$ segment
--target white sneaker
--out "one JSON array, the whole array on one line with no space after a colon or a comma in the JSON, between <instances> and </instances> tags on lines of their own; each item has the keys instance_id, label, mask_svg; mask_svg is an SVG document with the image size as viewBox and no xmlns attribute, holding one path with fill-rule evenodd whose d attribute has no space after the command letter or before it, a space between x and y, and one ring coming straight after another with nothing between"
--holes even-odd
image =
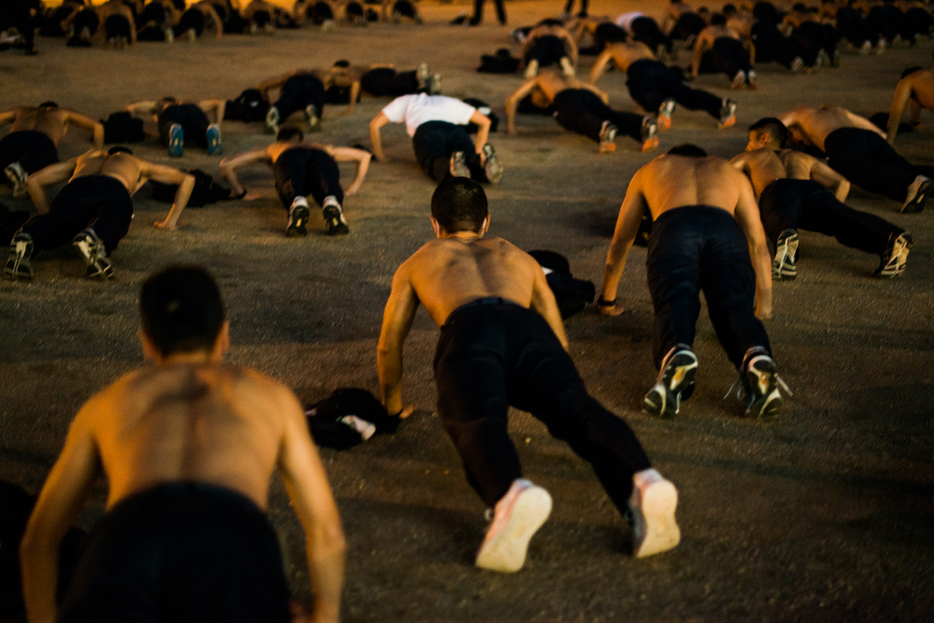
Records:
<instances>
[{"instance_id":1,"label":"white sneaker","mask_svg":"<svg viewBox=\"0 0 934 623\"><path fill-rule=\"evenodd\" d=\"M515 572L523 567L529 543L532 537L548 518L552 507L552 500L547 491L525 479L516 479L507 493L496 504L494 518L478 553L475 564L480 568L503 572Z\"/></svg>"},{"instance_id":2,"label":"white sneaker","mask_svg":"<svg viewBox=\"0 0 934 623\"><path fill-rule=\"evenodd\" d=\"M525 71L524 76L526 79L530 79L536 77L539 69L539 62L535 59L531 59L528 64Z\"/></svg>"},{"instance_id":3,"label":"white sneaker","mask_svg":"<svg viewBox=\"0 0 934 623\"><path fill-rule=\"evenodd\" d=\"M649 469L633 475L634 487L628 503L633 525L634 538L633 555L638 559L673 549L680 543L680 530L675 519L678 495L675 486L664 478L654 469Z\"/></svg>"}]
</instances>

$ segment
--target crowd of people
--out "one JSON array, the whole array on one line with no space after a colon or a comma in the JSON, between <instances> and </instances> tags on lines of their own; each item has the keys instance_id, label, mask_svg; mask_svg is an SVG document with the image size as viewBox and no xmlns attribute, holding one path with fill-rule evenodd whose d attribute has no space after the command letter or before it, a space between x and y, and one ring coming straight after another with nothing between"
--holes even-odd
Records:
<instances>
[{"instance_id":1,"label":"crowd of people","mask_svg":"<svg viewBox=\"0 0 934 623\"><path fill-rule=\"evenodd\" d=\"M269 145L220 159L217 172L235 200L246 195L237 170L261 162L272 168L289 238L307 236L312 203L320 208L327 236L349 234L343 199L358 192L372 163L386 161L381 128L404 123L419 167L436 183L429 220L435 236L395 271L376 352L382 403L389 417L404 418L413 412L402 396L403 346L420 303L441 331L434 366L440 417L462 461L467 479L492 515L475 560L478 567L507 573L523 568L530 541L552 511L549 492L525 478L507 428L510 406L528 411L591 466L611 501L632 523L634 557L656 555L679 545L678 490L652 464L631 427L589 395L573 363L556 298L538 261L503 239L487 236L491 214L484 185L503 183L506 167L489 140L496 116L488 109L441 93L441 77L422 64L412 71L339 61L330 68L299 68L254 84ZM87 621L153 611L179 613L172 619L289 620L288 589L274 533L264 518L270 473L278 471L305 532L314 604L310 621L339 619L345 545L337 508L296 397L283 385L248 368L221 364L230 339L221 293L205 268L174 265L147 278L140 295L141 345L156 366L130 373L90 399L78 413L37 503L21 546L24 593L30 621ZM647 281L654 309L653 358L659 375L642 400L644 414L672 419L693 392L699 361L692 348L703 292L716 336L740 377L743 416L760 421L778 416L787 398L763 320L772 315L774 281L795 279L801 231L816 231L879 258L874 278L903 275L914 238L904 228L845 204L851 185L888 197L899 213L920 213L934 188L934 167L909 163L893 147L904 113L917 126L922 109L934 110L934 68L906 69L883 127L839 106L801 106L760 119L748 128L748 147L730 160L710 155L699 145L680 144L637 170L623 198L595 305L599 315L616 316L625 309L616 296L631 248L648 223ZM600 154L614 152L620 131L646 152L656 149L678 106L708 113L722 130L736 126L737 102L685 84L702 72L724 73L732 89L757 89L756 64L776 61L793 73L839 65L844 45L863 55L932 38L934 22L927 5L907 0L823 0L818 8L797 4L783 12L768 2L729 4L714 12L673 0L661 22L636 11L612 19L588 17L586 0L575 17L569 0L563 15L512 32L522 46L516 71L525 81L503 100L507 132L515 134L517 114L550 113L561 126L597 142ZM195 187L195 176L178 168L142 160L121 144L105 149L103 124L50 101L0 112L11 131L0 140L0 164L16 198L28 195L35 212L0 218L0 234L10 241L5 277L31 281L37 253L72 243L86 263L88 278L106 281L115 275L111 257L131 226L134 194L149 180L174 187L173 205L156 227L175 229ZM291 12L261 0L236 9L228 0L200 1L186 7L184 0L109 0L98 7L71 0L48 12L25 0L12 0L0 13L3 27L19 29L26 53L36 53L34 34L68 37L69 44L125 47L141 41L271 31L283 27L353 25L370 21L365 3L299 0ZM126 113L151 121L170 158L183 158L186 142L221 157L225 100L186 101L166 97L127 103ZM107 512L93 532L63 603L56 605L57 545L77 516L99 474L109 481ZM339 115L352 115L362 93L391 99L369 123L370 146L339 146L307 141L304 133L321 132L327 105L346 103ZM594 84L611 68L622 72L637 113L610 98ZM58 145L70 125L90 135L91 150L59 162ZM422 21L409 0L383 1L377 19ZM344 191L337 163L355 162L356 176ZM686 49L692 58L687 70L670 62ZM469 26L481 23L483 1L477 0ZM588 75L580 71L582 56L595 57ZM53 199L45 187L67 181ZM496 0L499 22L507 22L503 3Z\"/></svg>"}]
</instances>

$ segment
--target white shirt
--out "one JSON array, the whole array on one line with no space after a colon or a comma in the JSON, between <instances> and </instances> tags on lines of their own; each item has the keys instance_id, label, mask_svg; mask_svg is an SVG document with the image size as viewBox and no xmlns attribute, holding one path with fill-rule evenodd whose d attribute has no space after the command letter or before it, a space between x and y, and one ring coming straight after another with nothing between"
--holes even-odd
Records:
<instances>
[{"instance_id":1,"label":"white shirt","mask_svg":"<svg viewBox=\"0 0 934 623\"><path fill-rule=\"evenodd\" d=\"M634 20L640 17L645 17L644 13L636 11L623 13L616 18L616 24L631 34L631 25Z\"/></svg>"},{"instance_id":2,"label":"white shirt","mask_svg":"<svg viewBox=\"0 0 934 623\"><path fill-rule=\"evenodd\" d=\"M414 136L416 130L421 124L431 121L443 121L458 125L464 125L468 124L476 109L458 99L439 95L428 95L423 93L400 96L388 104L382 111L391 122L398 123L405 122L408 136Z\"/></svg>"}]
</instances>

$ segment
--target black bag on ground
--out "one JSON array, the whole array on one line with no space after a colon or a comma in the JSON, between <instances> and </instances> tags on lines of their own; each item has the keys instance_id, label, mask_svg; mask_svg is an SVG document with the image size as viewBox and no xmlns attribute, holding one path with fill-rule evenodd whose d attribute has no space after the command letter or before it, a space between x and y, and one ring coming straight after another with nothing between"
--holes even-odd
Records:
<instances>
[{"instance_id":1,"label":"black bag on ground","mask_svg":"<svg viewBox=\"0 0 934 623\"><path fill-rule=\"evenodd\" d=\"M104 127L104 142L107 144L122 144L142 142L146 138L143 128L144 123L143 120L132 116L129 112L122 111L111 113L106 121L100 120Z\"/></svg>"},{"instance_id":2,"label":"black bag on ground","mask_svg":"<svg viewBox=\"0 0 934 623\"><path fill-rule=\"evenodd\" d=\"M593 282L585 280L576 279L571 275L569 262L566 257L556 252L547 250L533 250L528 253L544 268L548 270L546 277L548 284L555 296L562 319L566 319L580 312L589 304L593 302L596 296L596 289Z\"/></svg>"},{"instance_id":3,"label":"black bag on ground","mask_svg":"<svg viewBox=\"0 0 934 623\"><path fill-rule=\"evenodd\" d=\"M358 388L338 388L328 398L307 406L305 413L310 432L316 443L321 446L342 450L358 445L374 434L395 433L401 420L386 413L380 401L369 392Z\"/></svg>"},{"instance_id":4,"label":"black bag on ground","mask_svg":"<svg viewBox=\"0 0 934 623\"><path fill-rule=\"evenodd\" d=\"M481 55L481 65L475 70L481 73L504 74L513 74L518 71L520 63L520 59L511 56L509 50L505 48L501 48L493 55Z\"/></svg>"},{"instance_id":5,"label":"black bag on ground","mask_svg":"<svg viewBox=\"0 0 934 623\"><path fill-rule=\"evenodd\" d=\"M237 120L247 122L264 121L269 108L269 103L264 100L260 91L254 88L250 88L243 91L236 99L226 101L224 120Z\"/></svg>"},{"instance_id":6,"label":"black bag on ground","mask_svg":"<svg viewBox=\"0 0 934 623\"><path fill-rule=\"evenodd\" d=\"M199 169L189 171L195 178L195 185L188 202L187 206L195 208L230 198L231 190L216 183L212 176ZM161 182L150 181L153 199L165 203L173 203L179 185L159 183Z\"/></svg>"}]
</instances>

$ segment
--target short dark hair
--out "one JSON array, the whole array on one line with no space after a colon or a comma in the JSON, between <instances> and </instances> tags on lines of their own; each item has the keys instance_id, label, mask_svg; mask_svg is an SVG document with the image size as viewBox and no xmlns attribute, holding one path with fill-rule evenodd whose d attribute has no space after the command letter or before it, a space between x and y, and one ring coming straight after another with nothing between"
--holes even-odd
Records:
<instances>
[{"instance_id":1,"label":"short dark hair","mask_svg":"<svg viewBox=\"0 0 934 623\"><path fill-rule=\"evenodd\" d=\"M737 13L737 7L730 3L724 5L721 9L722 15L729 17Z\"/></svg>"},{"instance_id":2,"label":"short dark hair","mask_svg":"<svg viewBox=\"0 0 934 623\"><path fill-rule=\"evenodd\" d=\"M224 305L218 288L213 278L203 267L192 265L171 265L147 278L142 287L140 297L141 326L143 332L162 356L212 349L225 321Z\"/></svg>"},{"instance_id":3,"label":"short dark hair","mask_svg":"<svg viewBox=\"0 0 934 623\"><path fill-rule=\"evenodd\" d=\"M59 105L54 101L49 100L51 101L46 101L39 104L37 108L59 108Z\"/></svg>"},{"instance_id":4,"label":"short dark hair","mask_svg":"<svg viewBox=\"0 0 934 623\"><path fill-rule=\"evenodd\" d=\"M780 149L786 148L789 135L788 129L781 120L773 117L767 117L759 120L749 127L750 131L758 132L762 131L767 132L770 136L774 145Z\"/></svg>"},{"instance_id":5,"label":"short dark hair","mask_svg":"<svg viewBox=\"0 0 934 623\"><path fill-rule=\"evenodd\" d=\"M160 101L165 102L171 104L176 104L179 102L178 101L175 97L171 96L163 96Z\"/></svg>"},{"instance_id":6,"label":"short dark hair","mask_svg":"<svg viewBox=\"0 0 934 623\"><path fill-rule=\"evenodd\" d=\"M343 59L336 61L332 66L337 67L346 68L350 66L350 64L349 60Z\"/></svg>"},{"instance_id":7,"label":"short dark hair","mask_svg":"<svg viewBox=\"0 0 934 623\"><path fill-rule=\"evenodd\" d=\"M276 141L284 142L292 140L297 138L298 141L302 141L304 137L302 130L292 127L288 128L283 128L279 130L276 136Z\"/></svg>"},{"instance_id":8,"label":"short dark hair","mask_svg":"<svg viewBox=\"0 0 934 623\"><path fill-rule=\"evenodd\" d=\"M562 20L554 18L544 18L537 23L536 26L564 26L564 22Z\"/></svg>"},{"instance_id":9,"label":"short dark hair","mask_svg":"<svg viewBox=\"0 0 934 623\"><path fill-rule=\"evenodd\" d=\"M108 151L108 155L114 155L118 153L126 153L132 155L133 153L131 149L125 146L119 145L111 147Z\"/></svg>"},{"instance_id":10,"label":"short dark hair","mask_svg":"<svg viewBox=\"0 0 934 623\"><path fill-rule=\"evenodd\" d=\"M440 183L432 195L431 206L431 214L445 232L452 233L463 231L470 231L479 232L485 219L488 215L488 201L482 186L469 178L452 176L447 178Z\"/></svg>"},{"instance_id":11,"label":"short dark hair","mask_svg":"<svg viewBox=\"0 0 934 623\"><path fill-rule=\"evenodd\" d=\"M701 158L707 157L708 153L702 148L694 144L688 143L684 143L675 146L668 150L667 154L690 157Z\"/></svg>"},{"instance_id":12,"label":"short dark hair","mask_svg":"<svg viewBox=\"0 0 934 623\"><path fill-rule=\"evenodd\" d=\"M721 13L714 13L710 19L710 24L714 26L725 25L726 23L726 17Z\"/></svg>"}]
</instances>

